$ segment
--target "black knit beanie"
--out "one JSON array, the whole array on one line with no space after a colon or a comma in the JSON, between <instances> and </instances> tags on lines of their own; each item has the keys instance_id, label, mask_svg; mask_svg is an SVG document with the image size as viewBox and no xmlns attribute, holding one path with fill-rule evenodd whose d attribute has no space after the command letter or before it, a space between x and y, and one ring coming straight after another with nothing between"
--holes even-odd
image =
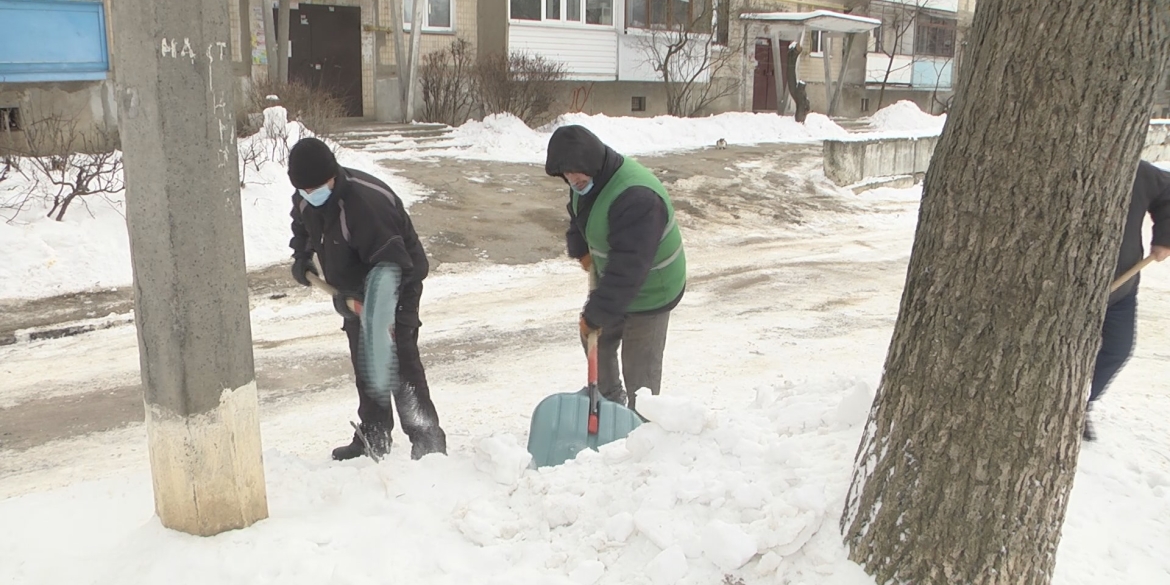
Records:
<instances>
[{"instance_id":1,"label":"black knit beanie","mask_svg":"<svg viewBox=\"0 0 1170 585\"><path fill-rule=\"evenodd\" d=\"M329 147L322 141L314 137L307 137L298 141L290 151L288 159L288 175L293 186L299 189L308 189L322 186L337 175L338 165L335 156Z\"/></svg>"}]
</instances>

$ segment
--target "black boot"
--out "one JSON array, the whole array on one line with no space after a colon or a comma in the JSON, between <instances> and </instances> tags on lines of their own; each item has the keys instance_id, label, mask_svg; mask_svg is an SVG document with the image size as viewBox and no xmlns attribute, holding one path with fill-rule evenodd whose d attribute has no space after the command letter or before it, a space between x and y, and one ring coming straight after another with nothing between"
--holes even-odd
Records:
<instances>
[{"instance_id":1,"label":"black boot","mask_svg":"<svg viewBox=\"0 0 1170 585\"><path fill-rule=\"evenodd\" d=\"M371 450L376 457L380 458L389 453L392 442L389 431L382 426L370 426L363 424L360 429L369 445ZM334 449L332 453L332 458L339 461L352 459L366 454L366 445L356 431L350 444Z\"/></svg>"}]
</instances>

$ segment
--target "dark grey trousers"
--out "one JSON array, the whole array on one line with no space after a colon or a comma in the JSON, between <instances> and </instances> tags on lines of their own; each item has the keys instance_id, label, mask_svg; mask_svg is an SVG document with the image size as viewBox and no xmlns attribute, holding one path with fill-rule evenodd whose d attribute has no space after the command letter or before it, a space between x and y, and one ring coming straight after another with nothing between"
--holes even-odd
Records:
<instances>
[{"instance_id":1,"label":"dark grey trousers","mask_svg":"<svg viewBox=\"0 0 1170 585\"><path fill-rule=\"evenodd\" d=\"M629 314L617 325L602 329L598 342L598 389L605 398L635 409L635 392L642 388L648 388L654 396L660 393L662 365L667 335L670 311L654 314ZM621 351L620 370L618 356L619 346ZM586 342L582 339L583 348Z\"/></svg>"}]
</instances>

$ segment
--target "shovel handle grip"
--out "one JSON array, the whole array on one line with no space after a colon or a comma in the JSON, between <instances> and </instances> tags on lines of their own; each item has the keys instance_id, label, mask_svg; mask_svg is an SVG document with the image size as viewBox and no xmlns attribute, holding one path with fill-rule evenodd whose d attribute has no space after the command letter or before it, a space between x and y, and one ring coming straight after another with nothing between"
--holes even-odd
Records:
<instances>
[{"instance_id":1,"label":"shovel handle grip","mask_svg":"<svg viewBox=\"0 0 1170 585\"><path fill-rule=\"evenodd\" d=\"M306 277L314 286L332 297L338 293L337 289L329 284L314 273L306 272ZM355 299L349 298L346 305L356 314L361 315L362 305Z\"/></svg>"},{"instance_id":2,"label":"shovel handle grip","mask_svg":"<svg viewBox=\"0 0 1170 585\"><path fill-rule=\"evenodd\" d=\"M1110 286L1110 293L1115 291L1134 276L1142 269L1149 264L1156 258L1151 254L1117 278Z\"/></svg>"}]
</instances>

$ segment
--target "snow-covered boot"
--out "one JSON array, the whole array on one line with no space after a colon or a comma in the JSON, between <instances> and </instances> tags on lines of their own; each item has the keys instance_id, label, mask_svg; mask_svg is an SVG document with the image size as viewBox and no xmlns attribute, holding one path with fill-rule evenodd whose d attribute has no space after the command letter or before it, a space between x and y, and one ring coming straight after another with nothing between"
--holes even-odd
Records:
<instances>
[{"instance_id":1,"label":"snow-covered boot","mask_svg":"<svg viewBox=\"0 0 1170 585\"><path fill-rule=\"evenodd\" d=\"M369 426L364 424L360 426L361 436L356 431L350 444L334 449L332 453L332 458L339 461L352 459L366 454L366 444L362 440L362 434L369 445L370 449L375 457L380 458L389 453L392 441L388 430L380 426Z\"/></svg>"}]
</instances>

